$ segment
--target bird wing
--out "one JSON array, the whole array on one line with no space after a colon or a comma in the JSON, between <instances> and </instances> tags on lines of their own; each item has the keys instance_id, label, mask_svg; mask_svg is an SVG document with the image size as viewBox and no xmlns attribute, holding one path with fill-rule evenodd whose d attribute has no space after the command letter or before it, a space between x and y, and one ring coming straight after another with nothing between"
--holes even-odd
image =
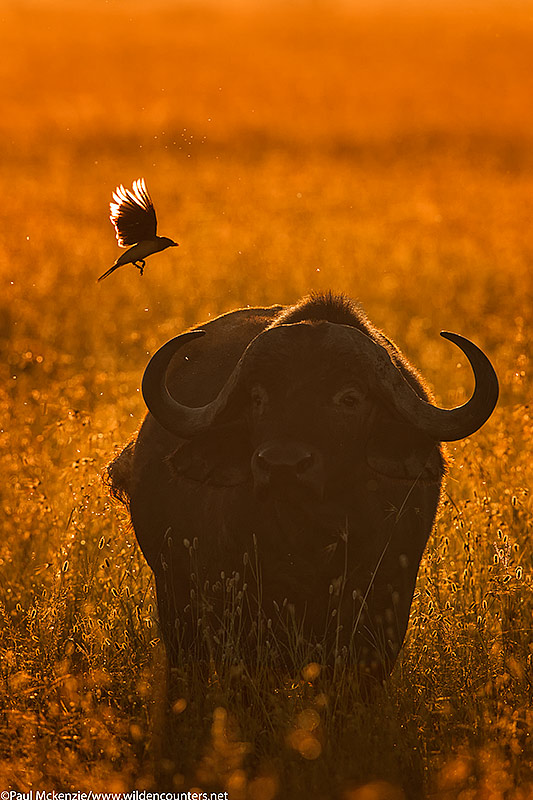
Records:
<instances>
[{"instance_id":1,"label":"bird wing","mask_svg":"<svg viewBox=\"0 0 533 800\"><path fill-rule=\"evenodd\" d=\"M126 247L148 239L152 239L156 236L157 222L155 210L150 196L147 190L144 177L133 182L132 190L125 189L123 185L118 186L113 193L113 200L110 204L110 219L115 228L119 246Z\"/></svg>"}]
</instances>

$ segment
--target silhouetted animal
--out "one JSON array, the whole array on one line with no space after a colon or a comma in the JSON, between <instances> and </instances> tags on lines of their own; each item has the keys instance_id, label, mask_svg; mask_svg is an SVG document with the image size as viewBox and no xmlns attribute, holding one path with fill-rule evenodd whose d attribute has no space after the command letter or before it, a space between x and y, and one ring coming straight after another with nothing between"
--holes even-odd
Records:
<instances>
[{"instance_id":1,"label":"silhouetted animal","mask_svg":"<svg viewBox=\"0 0 533 800\"><path fill-rule=\"evenodd\" d=\"M145 265L145 259L151 255L178 244L168 237L160 237L156 235L157 221L155 210L150 196L147 190L144 177L133 182L132 191L125 189L123 185L118 186L113 194L113 200L110 204L110 219L114 226L119 247L130 247L123 255L118 258L114 265L99 277L99 282L123 265L131 263L137 267L142 275Z\"/></svg>"},{"instance_id":2,"label":"silhouetted animal","mask_svg":"<svg viewBox=\"0 0 533 800\"><path fill-rule=\"evenodd\" d=\"M420 560L433 525L446 465L439 442L459 440L475 432L491 415L498 397L498 380L486 356L471 342L456 334L442 333L466 354L477 378L474 394L465 405L449 411L433 406L420 376L397 349L347 297L327 294L307 297L293 307L249 308L230 312L166 343L152 358L143 377L143 393L149 412L136 438L108 468L113 493L128 502L136 537L155 575L160 619L168 653L175 660L180 648L213 651L225 640L228 646L267 639L282 653L330 662L346 652L366 674L381 678L391 670L405 635Z\"/></svg>"}]
</instances>

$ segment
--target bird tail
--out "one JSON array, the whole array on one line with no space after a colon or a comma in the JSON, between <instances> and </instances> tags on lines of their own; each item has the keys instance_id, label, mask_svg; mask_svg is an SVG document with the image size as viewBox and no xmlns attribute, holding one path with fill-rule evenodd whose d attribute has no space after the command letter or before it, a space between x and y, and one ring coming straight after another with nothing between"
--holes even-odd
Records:
<instances>
[{"instance_id":1,"label":"bird tail","mask_svg":"<svg viewBox=\"0 0 533 800\"><path fill-rule=\"evenodd\" d=\"M115 263L115 264L100 276L97 280L97 282L101 281L102 280L108 276L117 269L120 265L120 264Z\"/></svg>"}]
</instances>

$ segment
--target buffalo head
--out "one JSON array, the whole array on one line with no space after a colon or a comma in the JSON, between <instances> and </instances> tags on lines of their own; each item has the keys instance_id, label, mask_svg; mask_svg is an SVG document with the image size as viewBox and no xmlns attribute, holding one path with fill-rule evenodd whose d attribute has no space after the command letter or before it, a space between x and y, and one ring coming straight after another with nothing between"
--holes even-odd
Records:
<instances>
[{"instance_id":1,"label":"buffalo head","mask_svg":"<svg viewBox=\"0 0 533 800\"><path fill-rule=\"evenodd\" d=\"M380 407L388 408L394 418L408 425L429 443L460 440L478 430L491 414L498 396L497 379L489 360L477 346L458 334L441 333L462 350L470 361L476 380L475 392L466 404L453 410L438 409L418 393L391 356L390 349L356 328L324 321L287 324L271 327L252 340L214 400L200 408L191 408L176 401L166 389L166 373L171 360L192 339L206 335L203 330L195 330L172 339L157 352L146 369L142 384L144 399L153 416L168 431L181 438L189 439L242 417L246 422L253 451L251 466L256 491L271 489L284 490L292 485L308 489L320 497L331 492L347 477L341 470L349 460L354 464L367 449L370 432L378 421Z\"/></svg>"}]
</instances>

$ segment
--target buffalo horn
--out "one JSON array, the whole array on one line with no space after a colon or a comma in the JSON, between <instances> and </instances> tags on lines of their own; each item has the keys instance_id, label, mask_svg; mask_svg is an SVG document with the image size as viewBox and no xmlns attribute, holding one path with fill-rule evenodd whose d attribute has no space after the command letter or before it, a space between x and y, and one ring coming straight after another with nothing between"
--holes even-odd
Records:
<instances>
[{"instance_id":1,"label":"buffalo horn","mask_svg":"<svg viewBox=\"0 0 533 800\"><path fill-rule=\"evenodd\" d=\"M163 428L179 437L190 438L208 429L216 416L225 406L228 399L232 392L237 379L238 367L236 367L215 400L202 407L189 407L178 402L169 394L166 383L166 373L173 356L186 344L205 335L205 331L195 330L180 335L168 341L154 354L145 370L142 381L142 394L149 411Z\"/></svg>"},{"instance_id":2,"label":"buffalo horn","mask_svg":"<svg viewBox=\"0 0 533 800\"><path fill-rule=\"evenodd\" d=\"M487 356L471 341L455 333L441 332L442 336L457 345L467 357L474 373L475 385L473 395L467 403L454 409L442 409L433 405L420 396L408 382L398 367L392 360L386 348L356 328L332 323L322 323L329 328L330 343L335 347L340 344L339 334L356 356L364 359L381 395L387 399L403 419L436 441L454 441L462 439L477 431L489 418L497 402L499 390L497 376ZM300 328L300 324L275 326L259 334L250 344L216 398L205 406L192 408L181 404L169 394L166 384L166 372L172 358L184 344L204 335L205 331L197 330L182 334L169 341L156 352L146 368L142 383L142 391L147 407L162 427L180 437L189 438L208 429L218 416L226 407L237 386L243 363L248 353L267 338L290 335L289 328Z\"/></svg>"},{"instance_id":3,"label":"buffalo horn","mask_svg":"<svg viewBox=\"0 0 533 800\"><path fill-rule=\"evenodd\" d=\"M368 340L363 347L372 360L372 370L381 392L394 406L402 418L414 427L436 441L457 441L474 433L488 420L498 400L499 388L497 376L487 356L472 342L459 334L441 331L441 336L456 344L466 356L474 372L475 386L472 396L464 405L450 410L436 407L418 395L392 361L387 351L356 329L351 328L353 335L357 340L357 353L361 352L363 337Z\"/></svg>"}]
</instances>

